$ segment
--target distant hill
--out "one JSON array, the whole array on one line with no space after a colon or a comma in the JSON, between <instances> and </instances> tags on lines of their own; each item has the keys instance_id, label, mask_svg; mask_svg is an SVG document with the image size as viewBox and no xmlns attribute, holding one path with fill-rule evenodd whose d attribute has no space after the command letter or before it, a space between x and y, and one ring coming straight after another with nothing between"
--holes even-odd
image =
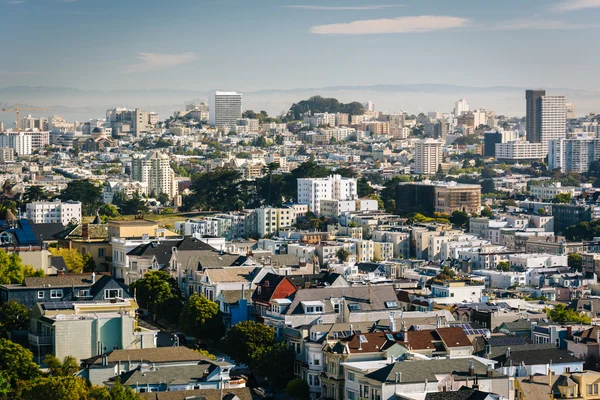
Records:
<instances>
[{"instance_id":1,"label":"distant hill","mask_svg":"<svg viewBox=\"0 0 600 400\"><path fill-rule=\"evenodd\" d=\"M244 92L244 109L265 110L271 115L278 115L283 111L288 111L292 104L315 95L326 97L334 97L341 102L365 101L372 100L378 110L393 112L405 110L413 114L429 111L449 111L453 108L454 102L460 98L467 99L472 108L485 108L510 116L523 116L525 112L525 88L504 86L488 87L476 87L446 84L425 84L398 84L363 86L337 86L317 88L274 89ZM0 89L0 104L8 104L21 103L44 107L55 106L54 110L42 113L42 115L57 113L64 114L70 119L84 120L95 117L104 117L106 109L117 105L142 108L158 112L163 118L182 108L192 99L207 99L211 90L150 89L144 90L86 90L64 87L45 87L13 86ZM600 91L561 88L547 88L548 94L564 94L575 106L578 115L600 110ZM6 123L14 120L14 116L0 112L0 120Z\"/></svg>"}]
</instances>

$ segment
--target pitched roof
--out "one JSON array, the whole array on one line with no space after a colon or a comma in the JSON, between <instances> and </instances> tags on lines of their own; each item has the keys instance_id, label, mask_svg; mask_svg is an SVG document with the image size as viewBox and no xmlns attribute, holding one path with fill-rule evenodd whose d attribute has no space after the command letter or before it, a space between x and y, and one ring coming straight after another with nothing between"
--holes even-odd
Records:
<instances>
[{"instance_id":1,"label":"pitched roof","mask_svg":"<svg viewBox=\"0 0 600 400\"><path fill-rule=\"evenodd\" d=\"M121 383L128 386L133 385L159 384L160 383L170 385L182 385L192 383L197 383L205 381L207 375L216 367L214 364L201 362L195 365L187 365L163 367L146 371L139 368L120 375Z\"/></svg>"},{"instance_id":2,"label":"pitched roof","mask_svg":"<svg viewBox=\"0 0 600 400\"><path fill-rule=\"evenodd\" d=\"M471 358L457 358L453 359L419 360L396 362L366 375L368 379L373 379L380 382L395 383L396 372L401 373L401 381L404 383L418 383L426 380L430 382L437 381L436 375L447 374L452 374L458 377L464 377L468 376L470 362L473 361L476 376L485 376L487 372L487 366L481 362ZM505 377L504 375L492 370L492 378Z\"/></svg>"},{"instance_id":3,"label":"pitched roof","mask_svg":"<svg viewBox=\"0 0 600 400\"><path fill-rule=\"evenodd\" d=\"M54 275L42 277L28 277L24 279L22 286L29 287L55 287L78 286L92 286L92 273L83 273L81 274L68 274Z\"/></svg>"},{"instance_id":4,"label":"pitched roof","mask_svg":"<svg viewBox=\"0 0 600 400\"><path fill-rule=\"evenodd\" d=\"M436 329L439 336L444 343L448 348L457 347L465 347L472 346L472 343L469 339L461 327L448 327L446 328L440 328Z\"/></svg>"},{"instance_id":5,"label":"pitched roof","mask_svg":"<svg viewBox=\"0 0 600 400\"><path fill-rule=\"evenodd\" d=\"M596 325L592 327L582 331L577 332L573 334L574 337L578 337L580 338L579 343L585 343L583 344L592 343L598 343L598 338L600 334L600 326Z\"/></svg>"},{"instance_id":6,"label":"pitched roof","mask_svg":"<svg viewBox=\"0 0 600 400\"><path fill-rule=\"evenodd\" d=\"M241 298L242 300L242 290L222 290L221 293L225 303L230 304L236 304ZM247 290L244 290L244 297L246 300L250 300L252 296L253 290L249 289L245 289Z\"/></svg>"},{"instance_id":7,"label":"pitched roof","mask_svg":"<svg viewBox=\"0 0 600 400\"><path fill-rule=\"evenodd\" d=\"M184 400L191 399L214 400L233 400L237 397L240 400L252 400L252 396L250 388L223 389L223 398L221 398L221 389L188 390L180 391L161 392L143 393L139 395L143 398L150 400Z\"/></svg>"},{"instance_id":8,"label":"pitched roof","mask_svg":"<svg viewBox=\"0 0 600 400\"><path fill-rule=\"evenodd\" d=\"M582 360L572 355L568 350L559 348L547 349L534 349L532 344L528 347L532 350L518 351L514 351L511 349L509 357L507 359L505 354L494 359L502 360L505 366L508 362L512 362L512 365L519 365L523 364L528 365L555 364L584 362Z\"/></svg>"},{"instance_id":9,"label":"pitched roof","mask_svg":"<svg viewBox=\"0 0 600 400\"><path fill-rule=\"evenodd\" d=\"M364 332L366 333L356 334L352 335L348 340L344 340L344 344L346 344L350 353L358 353L379 352L384 350L397 343L395 339L391 340L387 337L385 333L381 332L370 333Z\"/></svg>"},{"instance_id":10,"label":"pitched roof","mask_svg":"<svg viewBox=\"0 0 600 400\"><path fill-rule=\"evenodd\" d=\"M359 271L364 272L373 272L377 270L382 264L373 262L360 262L362 263L357 263L356 266L357 266Z\"/></svg>"},{"instance_id":11,"label":"pitched roof","mask_svg":"<svg viewBox=\"0 0 600 400\"><path fill-rule=\"evenodd\" d=\"M107 354L107 363L116 363L120 361L142 361L150 363L180 362L187 361L200 361L209 360L209 358L187 347L180 346L178 347L165 347L138 349L127 349L113 350ZM102 356L96 356L83 361L89 364L102 365Z\"/></svg>"},{"instance_id":12,"label":"pitched roof","mask_svg":"<svg viewBox=\"0 0 600 400\"><path fill-rule=\"evenodd\" d=\"M213 268L205 270L205 274L211 283L220 283L229 282L250 283L252 278L250 277L251 273L254 269L254 267L226 267L224 268Z\"/></svg>"},{"instance_id":13,"label":"pitched roof","mask_svg":"<svg viewBox=\"0 0 600 400\"><path fill-rule=\"evenodd\" d=\"M54 236L60 232L64 230L64 226L60 223L31 223L31 226L36 237L39 242L43 241L47 241L54 240Z\"/></svg>"},{"instance_id":14,"label":"pitched roof","mask_svg":"<svg viewBox=\"0 0 600 400\"><path fill-rule=\"evenodd\" d=\"M203 251L194 256L197 261L198 270L204 270L202 269L212 268L234 266L239 266L243 265L247 261L247 257L234 254L223 253L216 251Z\"/></svg>"},{"instance_id":15,"label":"pitched roof","mask_svg":"<svg viewBox=\"0 0 600 400\"><path fill-rule=\"evenodd\" d=\"M260 286L260 290L256 289L252 296L252 300L257 301L270 302L272 295L281 282L285 279L289 279L283 275L279 275L271 273L267 273L257 285Z\"/></svg>"}]
</instances>

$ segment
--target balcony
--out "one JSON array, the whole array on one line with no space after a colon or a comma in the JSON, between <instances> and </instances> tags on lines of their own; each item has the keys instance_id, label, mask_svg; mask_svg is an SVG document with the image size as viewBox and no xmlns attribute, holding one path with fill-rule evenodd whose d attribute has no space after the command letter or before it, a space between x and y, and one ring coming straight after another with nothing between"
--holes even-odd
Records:
<instances>
[{"instance_id":1,"label":"balcony","mask_svg":"<svg viewBox=\"0 0 600 400\"><path fill-rule=\"evenodd\" d=\"M28 338L29 336L29 343L32 345L36 346L53 345L53 337L51 336L47 336L36 333L29 333Z\"/></svg>"}]
</instances>

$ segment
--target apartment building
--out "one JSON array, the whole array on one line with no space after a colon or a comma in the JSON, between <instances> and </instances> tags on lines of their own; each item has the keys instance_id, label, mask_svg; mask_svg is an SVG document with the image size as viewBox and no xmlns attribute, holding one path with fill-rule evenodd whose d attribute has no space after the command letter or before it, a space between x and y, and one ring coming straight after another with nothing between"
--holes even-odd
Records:
<instances>
[{"instance_id":1,"label":"apartment building","mask_svg":"<svg viewBox=\"0 0 600 400\"><path fill-rule=\"evenodd\" d=\"M242 94L235 92L215 91L217 92L212 93L209 100L209 124L218 128L226 127L235 127L238 120L240 120L242 116Z\"/></svg>"},{"instance_id":2,"label":"apartment building","mask_svg":"<svg viewBox=\"0 0 600 400\"><path fill-rule=\"evenodd\" d=\"M43 201L28 203L26 206L27 217L35 223L60 223L66 226L71 222L81 223L82 217L82 207L81 202L71 201L62 202L59 200L54 201Z\"/></svg>"},{"instance_id":3,"label":"apartment building","mask_svg":"<svg viewBox=\"0 0 600 400\"><path fill-rule=\"evenodd\" d=\"M171 199L177 195L177 187L174 178L174 173L170 166L170 160L168 155L159 151L154 151L149 153L144 157L140 157L132 159L131 180L145 183L147 186L148 193L157 196L163 193L167 194Z\"/></svg>"},{"instance_id":4,"label":"apartment building","mask_svg":"<svg viewBox=\"0 0 600 400\"><path fill-rule=\"evenodd\" d=\"M326 178L302 178L297 180L297 193L298 203L308 205L308 210L319 215L321 212L320 204L321 200L355 200L357 196L357 179L353 178L345 178L339 175L332 175Z\"/></svg>"},{"instance_id":5,"label":"apartment building","mask_svg":"<svg viewBox=\"0 0 600 400\"><path fill-rule=\"evenodd\" d=\"M544 159L548 153L547 143L533 143L522 141L511 141L513 142L501 143L496 143L495 146L496 159L499 160L511 161L540 160Z\"/></svg>"},{"instance_id":6,"label":"apartment building","mask_svg":"<svg viewBox=\"0 0 600 400\"><path fill-rule=\"evenodd\" d=\"M442 161L443 142L431 139L426 139L415 142L415 173L425 175L435 175Z\"/></svg>"}]
</instances>

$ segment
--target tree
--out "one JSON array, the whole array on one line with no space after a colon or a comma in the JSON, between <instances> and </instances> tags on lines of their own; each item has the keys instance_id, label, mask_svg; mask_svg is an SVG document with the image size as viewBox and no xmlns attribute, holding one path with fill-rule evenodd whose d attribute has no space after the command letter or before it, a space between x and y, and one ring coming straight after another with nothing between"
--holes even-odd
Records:
<instances>
[{"instance_id":1,"label":"tree","mask_svg":"<svg viewBox=\"0 0 600 400\"><path fill-rule=\"evenodd\" d=\"M373 193L365 197L369 198L367 199L376 200L377 202L378 210L383 210L384 208L384 204L380 197L377 194Z\"/></svg>"},{"instance_id":2,"label":"tree","mask_svg":"<svg viewBox=\"0 0 600 400\"><path fill-rule=\"evenodd\" d=\"M244 193L241 181L242 177L241 173L235 170L227 168L217 168L208 172L200 174L195 174L192 178L191 190L193 191L194 201L195 205L204 210L235 211L244 208Z\"/></svg>"},{"instance_id":3,"label":"tree","mask_svg":"<svg viewBox=\"0 0 600 400\"><path fill-rule=\"evenodd\" d=\"M38 185L28 186L23 195L23 200L25 203L29 203L42 200L47 200L48 196L43 187Z\"/></svg>"},{"instance_id":4,"label":"tree","mask_svg":"<svg viewBox=\"0 0 600 400\"><path fill-rule=\"evenodd\" d=\"M451 218L451 222L455 225L460 226L464 226L468 224L470 218L469 217L468 212L455 210L452 214Z\"/></svg>"},{"instance_id":5,"label":"tree","mask_svg":"<svg viewBox=\"0 0 600 400\"><path fill-rule=\"evenodd\" d=\"M83 257L76 249L60 248L51 248L49 249L53 256L58 257L63 257L66 266L69 271L75 273L80 273L84 270L85 262Z\"/></svg>"},{"instance_id":6,"label":"tree","mask_svg":"<svg viewBox=\"0 0 600 400\"><path fill-rule=\"evenodd\" d=\"M547 309L546 311L548 316L552 321L557 322L563 324L567 322L572 322L586 324L591 324L591 318L582 312L580 313L572 309L568 309L563 303L559 303L552 309Z\"/></svg>"},{"instance_id":7,"label":"tree","mask_svg":"<svg viewBox=\"0 0 600 400\"><path fill-rule=\"evenodd\" d=\"M249 368L254 369L258 367L267 348L275 343L275 332L273 328L254 321L245 321L235 325L230 329L225 337L224 345L228 350L228 354L236 361L240 363L246 364Z\"/></svg>"},{"instance_id":8,"label":"tree","mask_svg":"<svg viewBox=\"0 0 600 400\"><path fill-rule=\"evenodd\" d=\"M143 398L134 392L130 387L122 385L118 377L112 387L109 389L110 395L110 400L139 400Z\"/></svg>"},{"instance_id":9,"label":"tree","mask_svg":"<svg viewBox=\"0 0 600 400\"><path fill-rule=\"evenodd\" d=\"M438 280L443 281L455 280L455 273L453 269L447 266L442 266L440 273L434 277Z\"/></svg>"},{"instance_id":10,"label":"tree","mask_svg":"<svg viewBox=\"0 0 600 400\"><path fill-rule=\"evenodd\" d=\"M16 390L18 382L32 380L39 376L39 372L38 365L33 362L33 354L27 349L7 339L0 338L0 369L3 373L3 379L9 384L13 391Z\"/></svg>"},{"instance_id":11,"label":"tree","mask_svg":"<svg viewBox=\"0 0 600 400\"><path fill-rule=\"evenodd\" d=\"M493 213L491 209L487 207L485 207L481 212L481 216L484 217L490 218L493 217Z\"/></svg>"},{"instance_id":12,"label":"tree","mask_svg":"<svg viewBox=\"0 0 600 400\"><path fill-rule=\"evenodd\" d=\"M501 261L496 265L496 269L500 271L506 272L510 271L510 263L506 261Z\"/></svg>"},{"instance_id":13,"label":"tree","mask_svg":"<svg viewBox=\"0 0 600 400\"><path fill-rule=\"evenodd\" d=\"M64 201L70 200L75 201L80 201L82 204L82 211L84 215L93 215L97 209L99 204L99 200L102 192L101 188L93 183L89 180L73 180L68 183L66 188L60 193L59 198Z\"/></svg>"},{"instance_id":14,"label":"tree","mask_svg":"<svg viewBox=\"0 0 600 400\"><path fill-rule=\"evenodd\" d=\"M572 253L568 255L568 267L577 271L580 272L582 271L583 259L581 255L576 253Z\"/></svg>"},{"instance_id":15,"label":"tree","mask_svg":"<svg viewBox=\"0 0 600 400\"><path fill-rule=\"evenodd\" d=\"M290 381L289 381L286 387L286 394L289 398L299 400L305 400L310 398L310 395L308 383L304 379L300 378L296 378Z\"/></svg>"},{"instance_id":16,"label":"tree","mask_svg":"<svg viewBox=\"0 0 600 400\"><path fill-rule=\"evenodd\" d=\"M555 195L552 201L554 203L559 203L566 204L570 203L572 199L572 195L569 193L560 193L556 195Z\"/></svg>"},{"instance_id":17,"label":"tree","mask_svg":"<svg viewBox=\"0 0 600 400\"><path fill-rule=\"evenodd\" d=\"M179 321L179 325L183 332L192 336L211 339L215 340L222 337L225 331L221 316L219 312L219 308L218 304L210 300L203 295L194 293L189 298L186 302L180 315Z\"/></svg>"},{"instance_id":18,"label":"tree","mask_svg":"<svg viewBox=\"0 0 600 400\"><path fill-rule=\"evenodd\" d=\"M48 377L42 377L32 382L30 386L24 390L22 397L25 400L79 400L87 398L89 391L87 384L85 380L75 376L50 376Z\"/></svg>"},{"instance_id":19,"label":"tree","mask_svg":"<svg viewBox=\"0 0 600 400\"><path fill-rule=\"evenodd\" d=\"M537 209L537 214L542 216L547 215L547 210L546 212L545 208L541 207Z\"/></svg>"},{"instance_id":20,"label":"tree","mask_svg":"<svg viewBox=\"0 0 600 400\"><path fill-rule=\"evenodd\" d=\"M4 249L0 249L0 284L18 284L22 283L24 278L30 276L43 276L43 270L36 271L30 266L23 266L21 257L16 253L12 253L8 254Z\"/></svg>"},{"instance_id":21,"label":"tree","mask_svg":"<svg viewBox=\"0 0 600 400\"><path fill-rule=\"evenodd\" d=\"M119 214L117 207L113 204L104 204L99 208L98 213L99 215L111 218L117 217Z\"/></svg>"},{"instance_id":22,"label":"tree","mask_svg":"<svg viewBox=\"0 0 600 400\"><path fill-rule=\"evenodd\" d=\"M168 300L174 296L172 285L172 279L168 273L163 271L149 271L143 278L131 283L130 288L135 294L138 303L140 307L147 310L156 315L160 304Z\"/></svg>"},{"instance_id":23,"label":"tree","mask_svg":"<svg viewBox=\"0 0 600 400\"><path fill-rule=\"evenodd\" d=\"M384 184L384 188L381 192L380 197L384 204L385 211L391 213L396 213L396 194L398 189L402 183L411 181L409 175L398 175Z\"/></svg>"},{"instance_id":24,"label":"tree","mask_svg":"<svg viewBox=\"0 0 600 400\"><path fill-rule=\"evenodd\" d=\"M30 323L31 310L24 305L14 300L0 304L0 335L5 338L9 332L17 330L25 330L29 329Z\"/></svg>"},{"instance_id":25,"label":"tree","mask_svg":"<svg viewBox=\"0 0 600 400\"><path fill-rule=\"evenodd\" d=\"M75 374L79 370L79 366L76 359L71 356L65 356L62 362L56 357L48 353L43 359L43 363L47 365L49 369L49 375L57 377L62 376L70 376Z\"/></svg>"},{"instance_id":26,"label":"tree","mask_svg":"<svg viewBox=\"0 0 600 400\"><path fill-rule=\"evenodd\" d=\"M260 374L268 378L270 385L277 387L284 387L287 382L294 377L295 351L284 342L278 342L266 346L260 361L258 369Z\"/></svg>"},{"instance_id":27,"label":"tree","mask_svg":"<svg viewBox=\"0 0 600 400\"><path fill-rule=\"evenodd\" d=\"M336 253L336 255L341 263L345 262L347 261L350 254L346 249L342 247Z\"/></svg>"},{"instance_id":28,"label":"tree","mask_svg":"<svg viewBox=\"0 0 600 400\"><path fill-rule=\"evenodd\" d=\"M164 193L160 193L157 199L159 203L163 206L167 206L170 204L170 200L168 194Z\"/></svg>"},{"instance_id":29,"label":"tree","mask_svg":"<svg viewBox=\"0 0 600 400\"><path fill-rule=\"evenodd\" d=\"M131 199L127 199L120 204L120 213L123 215L135 215L148 213L149 209L146 205L146 201L144 201L136 192Z\"/></svg>"},{"instance_id":30,"label":"tree","mask_svg":"<svg viewBox=\"0 0 600 400\"><path fill-rule=\"evenodd\" d=\"M94 272L96 269L96 264L92 255L88 252L82 256L83 260L83 272Z\"/></svg>"},{"instance_id":31,"label":"tree","mask_svg":"<svg viewBox=\"0 0 600 400\"><path fill-rule=\"evenodd\" d=\"M366 177L362 177L358 179L357 184L357 191L358 197L363 197L375 193L375 189L370 185L368 180Z\"/></svg>"}]
</instances>

